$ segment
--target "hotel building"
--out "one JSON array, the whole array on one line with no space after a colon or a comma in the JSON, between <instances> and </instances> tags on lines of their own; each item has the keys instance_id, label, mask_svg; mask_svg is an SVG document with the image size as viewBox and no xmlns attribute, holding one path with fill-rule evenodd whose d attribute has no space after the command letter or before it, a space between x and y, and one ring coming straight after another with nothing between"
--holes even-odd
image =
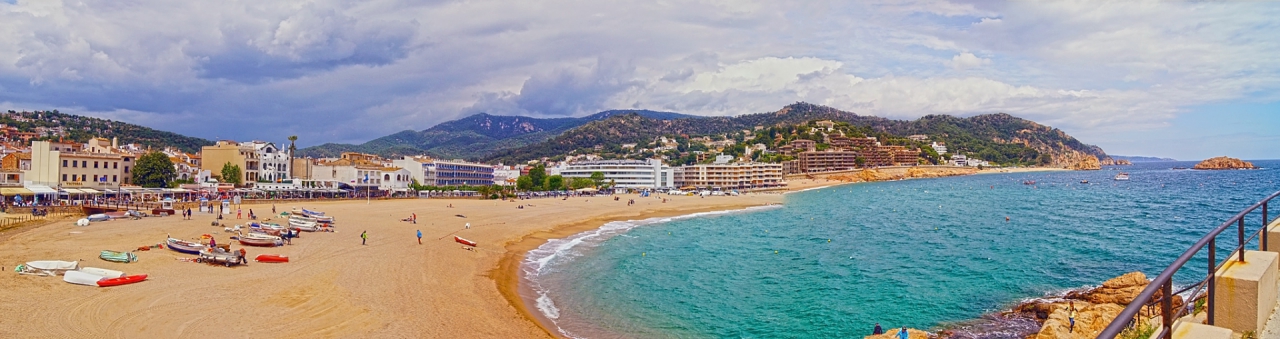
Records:
<instances>
[{"instance_id":1,"label":"hotel building","mask_svg":"<svg viewBox=\"0 0 1280 339\"><path fill-rule=\"evenodd\" d=\"M723 190L741 190L782 187L786 185L783 179L783 164L773 163L723 163L695 165L678 167L674 172L676 187L714 188L718 187Z\"/></svg>"},{"instance_id":2,"label":"hotel building","mask_svg":"<svg viewBox=\"0 0 1280 339\"><path fill-rule=\"evenodd\" d=\"M563 164L559 171L560 175L566 178L589 178L593 172L601 172L604 176L606 182L613 182L619 188L664 188L675 187L674 176L672 168L664 164L659 159L649 159L647 160L603 160L578 162Z\"/></svg>"}]
</instances>

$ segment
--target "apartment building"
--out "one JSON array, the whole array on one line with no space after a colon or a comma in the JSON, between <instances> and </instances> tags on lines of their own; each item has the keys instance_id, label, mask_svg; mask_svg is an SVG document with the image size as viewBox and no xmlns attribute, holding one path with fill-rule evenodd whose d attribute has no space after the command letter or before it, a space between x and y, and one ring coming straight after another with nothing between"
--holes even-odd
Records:
<instances>
[{"instance_id":1,"label":"apartment building","mask_svg":"<svg viewBox=\"0 0 1280 339\"><path fill-rule=\"evenodd\" d=\"M212 146L204 146L201 151L201 169L208 170L215 175L220 177L224 166L228 163L240 167L242 182L246 183L258 181L260 177L259 172L261 161L252 143L240 143L228 140L221 140Z\"/></svg>"},{"instance_id":2,"label":"apartment building","mask_svg":"<svg viewBox=\"0 0 1280 339\"><path fill-rule=\"evenodd\" d=\"M751 162L747 163L724 163L695 165L678 167L674 170L675 183L677 187L691 187L703 189L742 190L782 187L786 185L783 179L783 164Z\"/></svg>"},{"instance_id":3,"label":"apartment building","mask_svg":"<svg viewBox=\"0 0 1280 339\"><path fill-rule=\"evenodd\" d=\"M606 182L613 182L615 187L626 188L664 188L675 187L673 169L657 159L648 159L646 160L602 160L577 162L562 164L559 173L566 178L588 178L597 171L603 174Z\"/></svg>"}]
</instances>

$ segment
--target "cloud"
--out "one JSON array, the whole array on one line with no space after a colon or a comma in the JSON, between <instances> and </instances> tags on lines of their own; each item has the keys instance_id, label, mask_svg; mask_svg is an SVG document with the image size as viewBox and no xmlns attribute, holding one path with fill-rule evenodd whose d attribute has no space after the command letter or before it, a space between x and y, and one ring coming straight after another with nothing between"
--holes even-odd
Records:
<instances>
[{"instance_id":1,"label":"cloud","mask_svg":"<svg viewBox=\"0 0 1280 339\"><path fill-rule=\"evenodd\" d=\"M949 62L945 63L952 68L958 70L964 70L988 65L992 62L990 59L977 57L973 53L965 52L955 55Z\"/></svg>"},{"instance_id":2,"label":"cloud","mask_svg":"<svg viewBox=\"0 0 1280 339\"><path fill-rule=\"evenodd\" d=\"M0 101L31 109L47 109L118 118L195 136L275 140L280 135L299 134L303 146L324 142L360 142L405 129L425 129L437 123L477 112L539 116L576 116L613 108L647 108L708 115L731 115L769 111L796 101L807 101L870 114L906 119L928 114L1012 113L1067 129L1126 130L1158 128L1197 105L1236 100L1276 101L1280 86L1280 46L1271 33L1280 30L1280 6L1268 3L974 3L947 1L867 2L817 1L798 3L702 0L676 2L620 1L600 3L554 0L533 3L498 1L317 0L295 3L201 0L177 3L155 0L129 2L42 0L0 4L0 43L11 48L0 49Z\"/></svg>"}]
</instances>

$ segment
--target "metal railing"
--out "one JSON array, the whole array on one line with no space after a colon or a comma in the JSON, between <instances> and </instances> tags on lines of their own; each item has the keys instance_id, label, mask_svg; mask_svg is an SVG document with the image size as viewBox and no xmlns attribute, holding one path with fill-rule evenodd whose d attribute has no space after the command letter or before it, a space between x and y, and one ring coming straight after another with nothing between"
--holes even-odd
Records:
<instances>
[{"instance_id":1,"label":"metal railing","mask_svg":"<svg viewBox=\"0 0 1280 339\"><path fill-rule=\"evenodd\" d=\"M1096 338L1113 339L1127 329L1148 321L1145 319L1135 319L1145 307L1149 309L1148 316L1154 314L1154 308L1159 308L1161 319L1160 338L1167 339L1171 338L1173 322L1195 308L1181 307L1175 312L1173 304L1174 296L1194 290L1183 302L1194 306L1196 299L1205 298L1204 308L1207 313L1206 324L1213 325L1215 320L1213 307L1215 285L1214 276L1220 268L1234 260L1244 262L1246 246L1254 240L1259 240L1260 247L1265 250L1268 243L1267 231L1269 202L1280 195L1278 191L1242 211L1211 231L1195 243L1157 276L1150 283ZM1207 265L1208 271L1204 279L1177 292L1173 291L1173 276L1207 245ZM1237 229L1236 236L1238 244L1221 264L1216 261L1216 237L1233 226ZM1246 239L1246 217L1260 207L1262 226ZM1154 298L1158 292L1161 298Z\"/></svg>"}]
</instances>

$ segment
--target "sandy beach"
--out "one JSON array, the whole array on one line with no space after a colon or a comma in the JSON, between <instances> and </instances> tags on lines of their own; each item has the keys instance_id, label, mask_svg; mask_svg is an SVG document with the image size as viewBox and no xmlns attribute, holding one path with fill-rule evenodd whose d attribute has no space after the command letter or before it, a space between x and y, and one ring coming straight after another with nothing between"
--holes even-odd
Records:
<instances>
[{"instance_id":1,"label":"sandy beach","mask_svg":"<svg viewBox=\"0 0 1280 339\"><path fill-rule=\"evenodd\" d=\"M126 251L163 242L167 234L180 239L197 239L203 234L215 235L219 243L229 243L231 234L211 225L214 215L197 213L194 220L166 217L108 221L77 228L72 219L0 235L0 262L9 273L0 274L0 307L7 316L0 337L78 338L83 337L187 337L192 336L334 338L357 337L456 337L529 338L550 337L520 305L516 270L524 252L551 239L598 227L606 222L742 208L782 202L781 194L755 194L736 197L666 197L668 201L625 194L619 202L605 197L512 201L432 199L379 201L350 201L276 205L280 212L296 207L321 210L337 218L337 233L305 233L291 245L273 248L246 247L250 258L263 253L289 255L291 263L277 264L256 263L232 268L176 260L193 256L166 250L136 251L140 261L128 264L107 262L96 258L102 249ZM11 272L16 265L33 260L83 260L80 265L149 274L147 282L107 288L67 284L58 277L27 276ZM480 243L475 251L466 250L451 238L455 234ZM260 215L270 215L271 205L244 206ZM398 221L417 212L419 224ZM368 245L360 245L360 232L369 231ZM414 232L423 230L423 245L418 244ZM227 225L247 222L231 217ZM635 198L638 204L627 207L626 200ZM517 210L519 204L533 205Z\"/></svg>"},{"instance_id":2,"label":"sandy beach","mask_svg":"<svg viewBox=\"0 0 1280 339\"><path fill-rule=\"evenodd\" d=\"M550 240L597 228L610 221L634 220L783 203L783 194L776 192L729 197L663 196L646 198L623 194L618 202L606 197L509 201L442 199L282 203L275 206L279 212L299 207L323 211L337 218L337 233L305 233L291 245L273 248L246 247L250 257L265 253L288 255L292 262L283 264L255 263L229 268L176 260L193 256L166 250L137 251L140 261L129 264L110 263L96 258L101 249L125 251L163 242L166 235L194 241L204 234L215 235L220 244L232 242L223 228L209 225L215 216L198 212L193 220L170 217L107 221L79 228L70 220L0 233L0 262L7 271L24 262L38 260L83 260L81 265L150 274L149 281L120 287L98 288L67 284L58 277L23 276L10 272L0 276L0 308L13 319L0 329L0 337L173 337L215 333L241 337L483 337L528 338L553 337L529 310L521 297L519 267L526 253ZM848 183L836 176L791 179L787 192ZM480 243L476 250L467 250L452 240L454 234ZM270 216L272 205L244 205L244 211ZM412 213L419 214L419 224L398 221ZM951 175L1006 172L976 170L963 173L932 173ZM249 221L233 217L222 221L228 226ZM368 245L359 244L362 230L370 233ZM418 244L414 232L423 230L423 245ZM1016 172L1052 170L1032 168ZM638 202L627 207L628 198Z\"/></svg>"}]
</instances>

